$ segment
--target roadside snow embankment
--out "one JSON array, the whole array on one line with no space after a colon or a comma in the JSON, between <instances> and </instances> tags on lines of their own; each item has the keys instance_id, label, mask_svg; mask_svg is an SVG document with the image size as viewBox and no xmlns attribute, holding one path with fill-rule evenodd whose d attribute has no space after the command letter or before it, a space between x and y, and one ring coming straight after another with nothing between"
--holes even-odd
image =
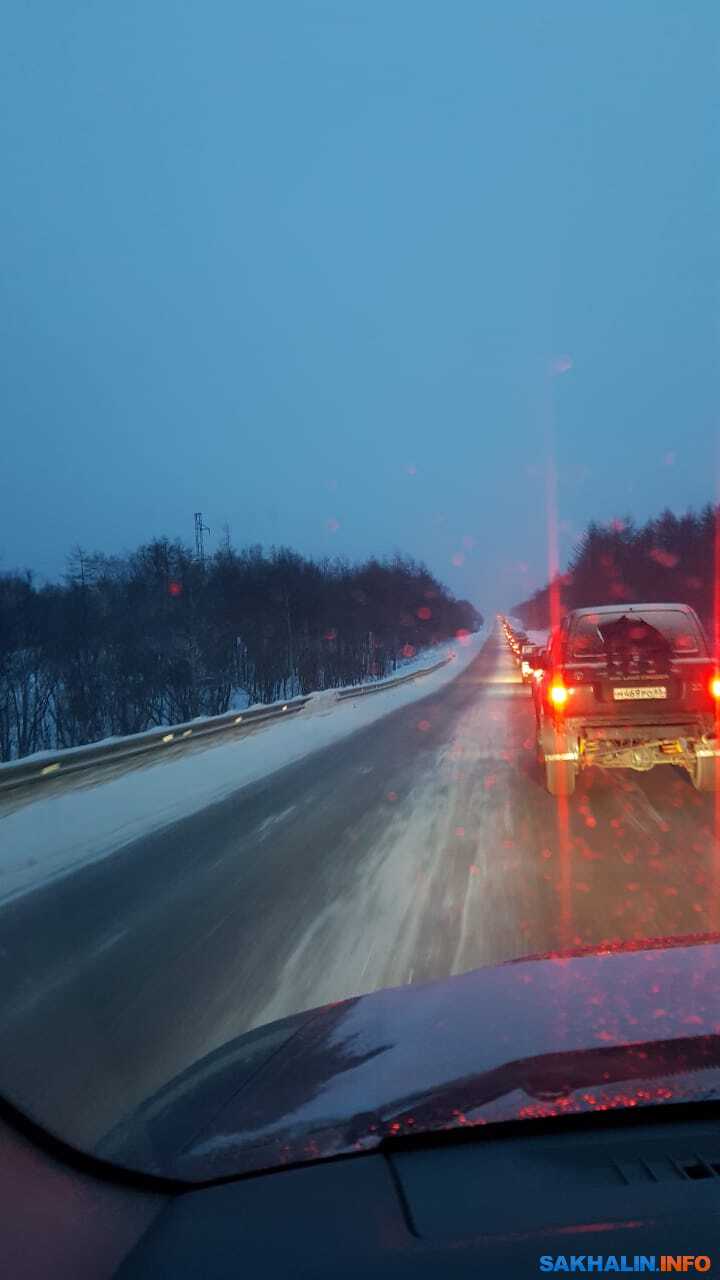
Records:
<instances>
[{"instance_id":1,"label":"roadside snow embankment","mask_svg":"<svg viewBox=\"0 0 720 1280\"><path fill-rule=\"evenodd\" d=\"M40 798L0 820L2 847L0 855L0 901L28 891L83 864L103 858L128 843L220 801L233 792L342 739L386 715L431 694L448 684L476 657L488 634L485 628L452 646L453 660L432 674L396 687L337 703L333 694L313 696L305 709L290 720L275 721L245 736L176 758L149 759L145 768L88 787ZM450 646L436 655L438 659L451 650Z\"/></svg>"}]
</instances>

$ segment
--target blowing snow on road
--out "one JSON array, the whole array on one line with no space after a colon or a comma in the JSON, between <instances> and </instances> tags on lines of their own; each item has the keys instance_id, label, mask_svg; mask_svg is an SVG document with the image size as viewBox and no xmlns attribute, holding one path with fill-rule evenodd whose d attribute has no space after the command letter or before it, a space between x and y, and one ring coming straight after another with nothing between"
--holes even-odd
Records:
<instances>
[{"instance_id":1,"label":"blowing snow on road","mask_svg":"<svg viewBox=\"0 0 720 1280\"><path fill-rule=\"evenodd\" d=\"M537 952L614 940L689 934L719 927L714 798L696 794L680 771L659 769L648 775L587 771L570 802L558 803L546 794L536 763L532 701L497 630L455 678L377 720L122 847L6 901L0 912L5 977L1 1024L4 1045L0 1089L21 1102L44 1097L47 1113L91 1144L155 1089L231 1037L300 1010L389 986L421 983ZM206 762L228 750L208 748Z\"/></svg>"}]
</instances>

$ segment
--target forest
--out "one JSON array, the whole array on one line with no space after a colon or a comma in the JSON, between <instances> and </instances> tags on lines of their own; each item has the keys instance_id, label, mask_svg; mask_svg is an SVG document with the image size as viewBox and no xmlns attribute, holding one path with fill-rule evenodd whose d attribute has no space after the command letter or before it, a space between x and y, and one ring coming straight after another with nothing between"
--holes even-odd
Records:
<instances>
[{"instance_id":1,"label":"forest","mask_svg":"<svg viewBox=\"0 0 720 1280\"><path fill-rule=\"evenodd\" d=\"M608 524L590 523L571 555L567 570L511 610L530 628L544 628L568 609L592 605L649 601L677 601L686 603L695 609L709 633L714 634L716 549L720 524L720 506L708 504L698 513L690 511L680 517L667 509L658 517L638 526L630 519L616 519Z\"/></svg>"},{"instance_id":2,"label":"forest","mask_svg":"<svg viewBox=\"0 0 720 1280\"><path fill-rule=\"evenodd\" d=\"M470 602L456 599L424 566L402 556L353 564L340 559L317 562L286 548L252 546L239 551L227 544L202 562L182 542L159 538L121 557L73 550L63 582L38 584L30 571L0 574L0 758L5 761L46 749L56 750L224 712L228 709L387 676L421 649L478 629L483 620Z\"/></svg>"}]
</instances>

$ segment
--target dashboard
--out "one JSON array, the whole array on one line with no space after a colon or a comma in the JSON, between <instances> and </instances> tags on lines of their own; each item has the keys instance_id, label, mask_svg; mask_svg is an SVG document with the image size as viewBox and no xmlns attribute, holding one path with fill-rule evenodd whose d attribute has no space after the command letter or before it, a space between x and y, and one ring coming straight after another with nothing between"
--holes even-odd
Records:
<instances>
[{"instance_id":1,"label":"dashboard","mask_svg":"<svg viewBox=\"0 0 720 1280\"><path fill-rule=\"evenodd\" d=\"M569 1117L403 1140L385 1149L194 1188L123 1173L73 1152L5 1116L0 1127L1 1238L4 1274L14 1280L119 1278L123 1280L228 1280L242 1275L267 1277L454 1276L529 1276L560 1269L574 1257L625 1258L627 1271L634 1257L654 1258L658 1272L662 1254L699 1259L698 1273L720 1274L720 1118L714 1107L693 1106L630 1113Z\"/></svg>"}]
</instances>

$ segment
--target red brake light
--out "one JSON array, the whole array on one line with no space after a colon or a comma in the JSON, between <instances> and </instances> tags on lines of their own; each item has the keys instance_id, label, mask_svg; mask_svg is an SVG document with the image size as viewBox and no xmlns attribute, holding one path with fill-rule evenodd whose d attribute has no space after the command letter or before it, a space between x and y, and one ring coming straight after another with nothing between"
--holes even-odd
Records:
<instances>
[{"instance_id":1,"label":"red brake light","mask_svg":"<svg viewBox=\"0 0 720 1280\"><path fill-rule=\"evenodd\" d=\"M564 706L567 701L568 691L564 685L560 684L551 684L549 691L549 696L551 701L555 707L560 708Z\"/></svg>"},{"instance_id":2,"label":"red brake light","mask_svg":"<svg viewBox=\"0 0 720 1280\"><path fill-rule=\"evenodd\" d=\"M711 678L709 685L709 689L711 696L715 699L720 699L720 675L716 675Z\"/></svg>"}]
</instances>

